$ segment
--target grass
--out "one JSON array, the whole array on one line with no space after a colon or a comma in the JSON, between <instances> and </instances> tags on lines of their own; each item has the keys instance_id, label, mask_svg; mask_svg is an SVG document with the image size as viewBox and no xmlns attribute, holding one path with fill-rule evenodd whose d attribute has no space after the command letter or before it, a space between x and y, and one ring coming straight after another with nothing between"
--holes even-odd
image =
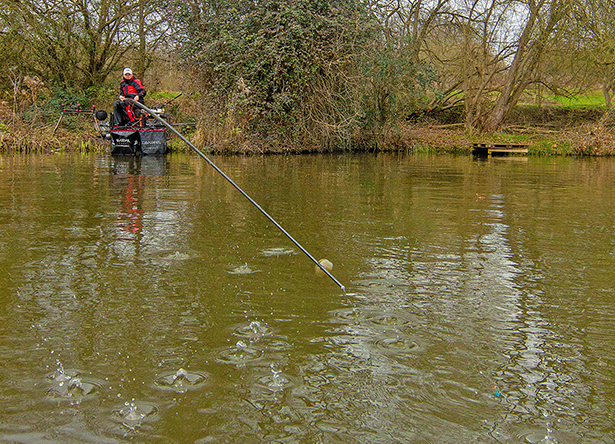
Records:
<instances>
[{"instance_id":1,"label":"grass","mask_svg":"<svg viewBox=\"0 0 615 444\"><path fill-rule=\"evenodd\" d=\"M556 105L578 108L587 107L599 107L605 105L605 100L602 91L598 90L590 91L577 94L573 96L553 95L548 95L544 96L544 99L551 102Z\"/></svg>"}]
</instances>

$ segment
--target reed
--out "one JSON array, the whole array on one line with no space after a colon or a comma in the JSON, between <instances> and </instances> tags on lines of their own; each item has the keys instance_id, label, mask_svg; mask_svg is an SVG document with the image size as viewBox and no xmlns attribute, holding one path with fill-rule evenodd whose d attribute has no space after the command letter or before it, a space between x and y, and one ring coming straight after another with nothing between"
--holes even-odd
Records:
<instances>
[{"instance_id":1,"label":"reed","mask_svg":"<svg viewBox=\"0 0 615 444\"><path fill-rule=\"evenodd\" d=\"M108 144L95 136L86 134L51 136L43 133L32 131L19 130L14 132L0 132L0 153L31 153L40 154L67 151L72 152L103 152L108 148Z\"/></svg>"}]
</instances>

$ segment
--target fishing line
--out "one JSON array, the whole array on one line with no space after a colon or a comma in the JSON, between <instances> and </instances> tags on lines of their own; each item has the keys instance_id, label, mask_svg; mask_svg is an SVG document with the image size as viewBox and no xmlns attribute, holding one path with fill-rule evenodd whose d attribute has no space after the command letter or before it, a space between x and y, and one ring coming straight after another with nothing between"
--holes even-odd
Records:
<instances>
[{"instance_id":1,"label":"fishing line","mask_svg":"<svg viewBox=\"0 0 615 444\"><path fill-rule=\"evenodd\" d=\"M177 130L154 112L141 103L127 97L125 100L149 113L152 117L178 136L212 167L221 175L238 191L266 217L312 261L316 264L316 266L337 284L345 295L346 293L345 287L318 261L297 241L271 216L228 176L217 166L201 151L197 148Z\"/></svg>"}]
</instances>

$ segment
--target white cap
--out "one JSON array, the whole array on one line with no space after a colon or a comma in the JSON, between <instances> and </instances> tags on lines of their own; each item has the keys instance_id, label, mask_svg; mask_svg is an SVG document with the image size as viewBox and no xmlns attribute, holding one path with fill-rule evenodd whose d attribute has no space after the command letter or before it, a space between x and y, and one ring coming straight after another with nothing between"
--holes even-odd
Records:
<instances>
[{"instance_id":1,"label":"white cap","mask_svg":"<svg viewBox=\"0 0 615 444\"><path fill-rule=\"evenodd\" d=\"M123 75L130 74L132 75L132 70L129 68L125 68L123 71Z\"/></svg>"}]
</instances>

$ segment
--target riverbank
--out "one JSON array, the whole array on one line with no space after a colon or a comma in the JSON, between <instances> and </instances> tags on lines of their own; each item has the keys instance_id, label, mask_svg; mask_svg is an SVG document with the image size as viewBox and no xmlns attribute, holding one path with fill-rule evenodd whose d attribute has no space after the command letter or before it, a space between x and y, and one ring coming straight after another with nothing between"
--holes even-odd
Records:
<instances>
[{"instance_id":1,"label":"riverbank","mask_svg":"<svg viewBox=\"0 0 615 444\"><path fill-rule=\"evenodd\" d=\"M535 128L529 128L504 131L493 134L469 134L459 128L440 125L410 125L394 134L389 134L380 141L375 141L369 148L337 150L333 148L324 150L320 147L297 149L274 146L270 149L260 144L254 151L246 147L236 149L228 145L218 149L213 149L193 141L199 148L211 153L226 154L286 154L315 152L356 151L398 151L428 153L446 153L469 154L473 143L502 144L517 144L528 145L528 155L547 155L608 156L615 155L615 134L611 131L588 128L581 128L565 131L553 131ZM32 130L13 133L0 133L0 153L11 153L98 152L106 152L109 148L109 142L93 134L82 133L67 135L53 136ZM175 138L169 141L170 150L182 151L190 149L181 140Z\"/></svg>"},{"instance_id":2,"label":"riverbank","mask_svg":"<svg viewBox=\"0 0 615 444\"><path fill-rule=\"evenodd\" d=\"M409 123L389 128L378 134L367 134L351 147L342 148L318 145L297 147L290 143L271 143L256 137L229 138L221 141L205 135L202 129L186 136L194 145L206 152L221 154L295 154L317 152L349 152L386 151L469 154L473 143L496 144L519 144L528 146L528 155L581 156L615 156L615 125L611 122L610 113L603 110L579 110L555 109L539 110L521 107L511 117L504 128L496 133L486 134L467 132L459 122L448 123L444 119ZM62 151L75 152L108 152L109 142L99 137L94 130L87 127L62 128L54 135L49 127L34 129L24 126L14 129L9 125L0 125L0 153L16 152L21 153L50 153ZM175 135L169 142L169 149L177 151L191 150Z\"/></svg>"},{"instance_id":3,"label":"riverbank","mask_svg":"<svg viewBox=\"0 0 615 444\"><path fill-rule=\"evenodd\" d=\"M595 125L581 125L575 128L556 130L537 127L509 127L500 132L489 134L470 134L460 129L437 125L424 127L419 126L409 127L404 130L399 144L404 150L440 153L470 153L473 144L477 143L488 144L515 144L528 146L528 155L553 156L610 156L615 155L615 132Z\"/></svg>"}]
</instances>

